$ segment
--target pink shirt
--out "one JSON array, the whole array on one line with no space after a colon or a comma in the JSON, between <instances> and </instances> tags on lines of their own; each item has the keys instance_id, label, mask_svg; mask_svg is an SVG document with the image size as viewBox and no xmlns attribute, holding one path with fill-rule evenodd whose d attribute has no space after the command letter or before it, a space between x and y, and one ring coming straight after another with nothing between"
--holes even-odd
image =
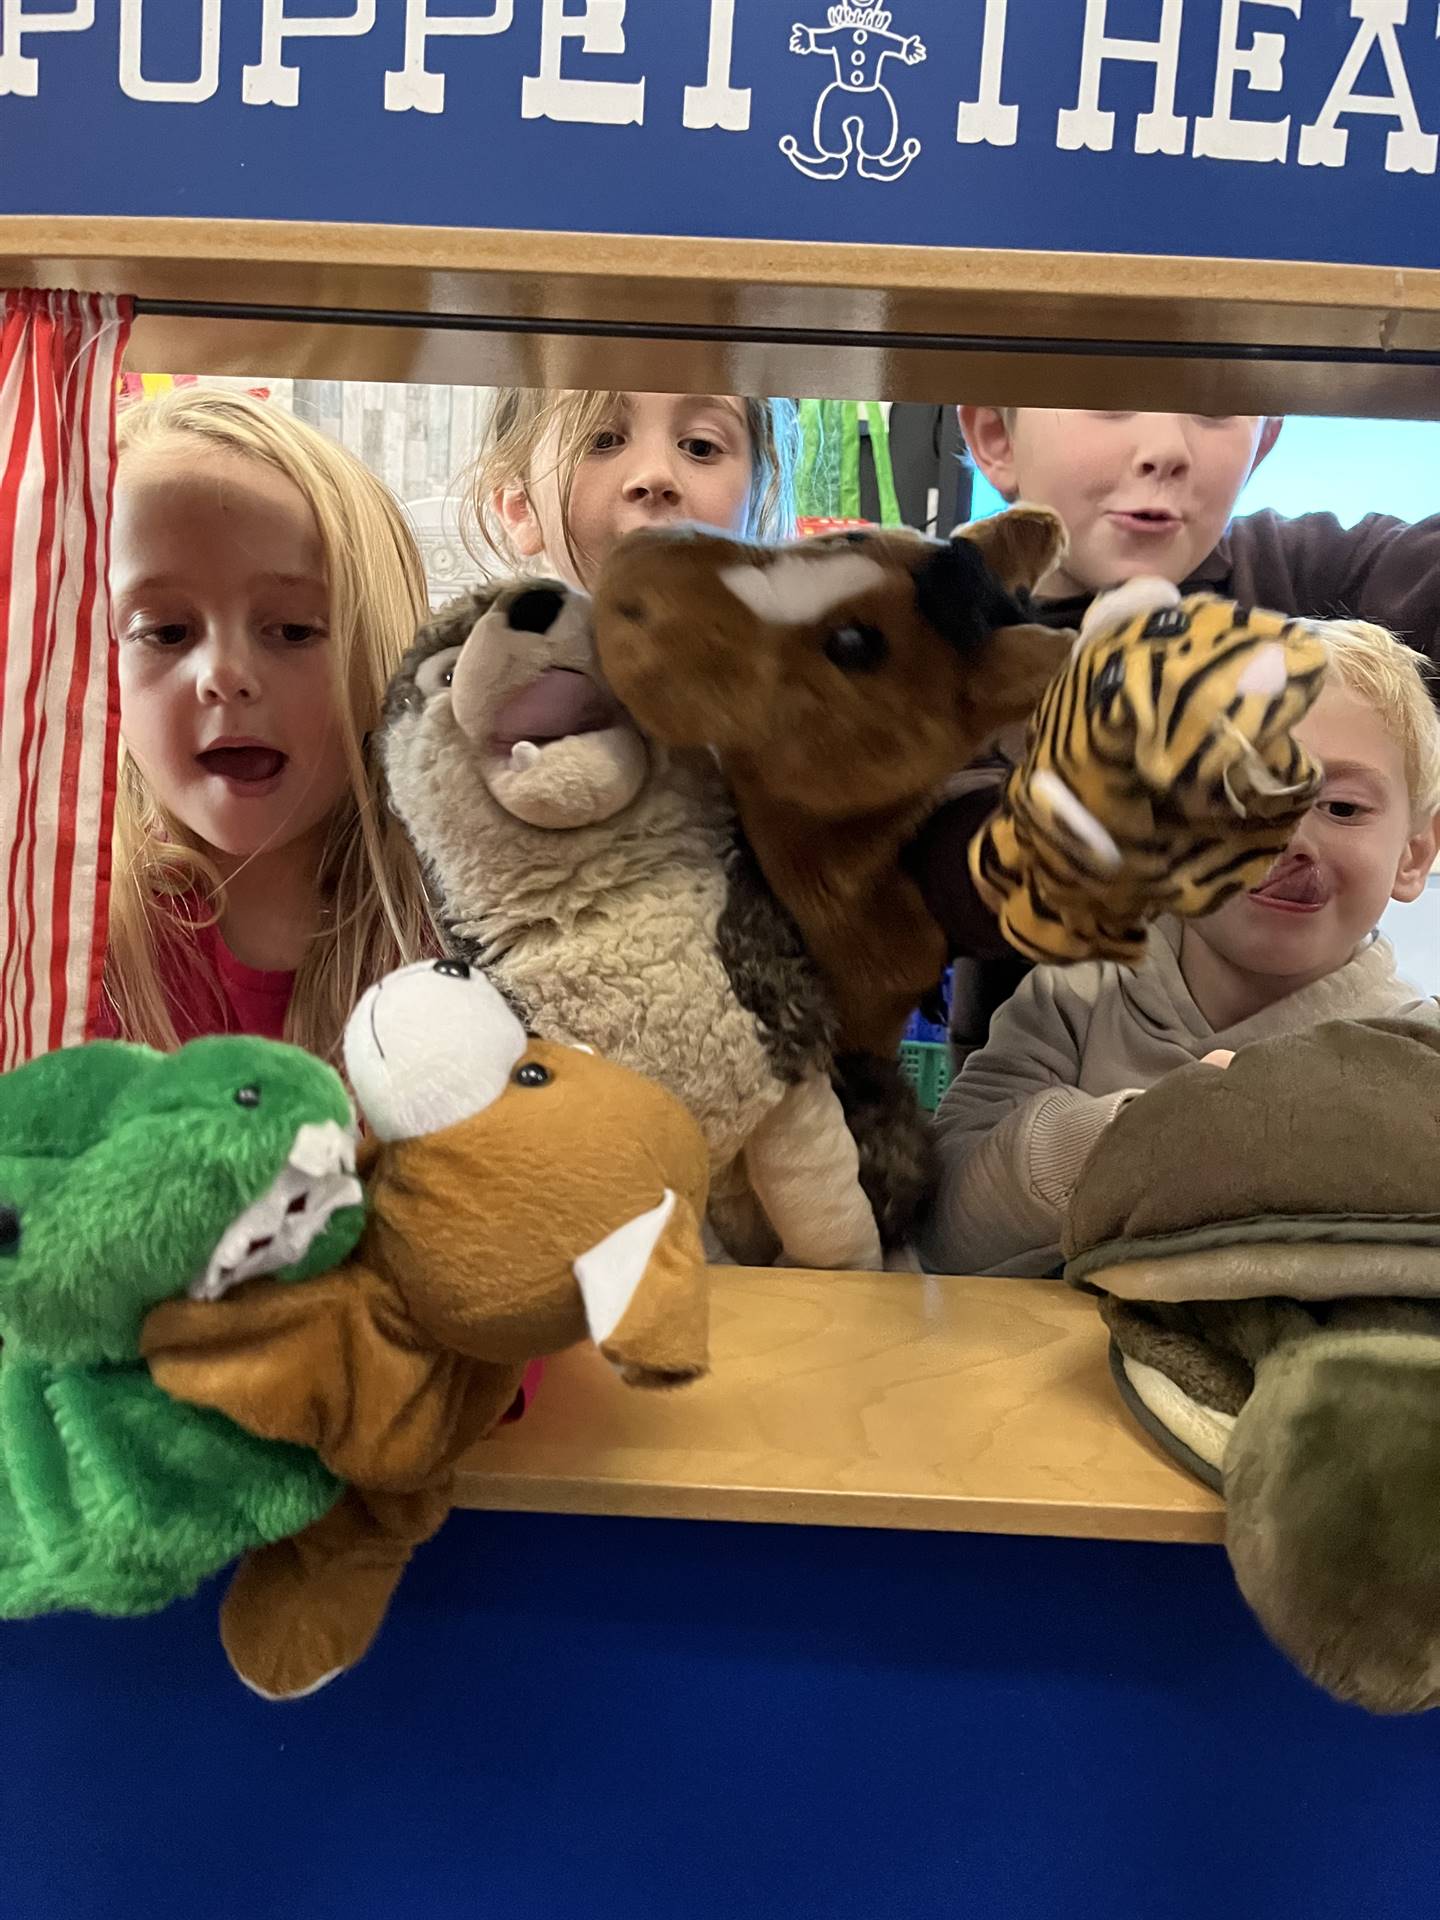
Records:
<instances>
[{"instance_id":1,"label":"pink shirt","mask_svg":"<svg viewBox=\"0 0 1440 1920\"><path fill-rule=\"evenodd\" d=\"M204 912L197 896L185 895L172 904L174 932L162 939L159 967L168 1008L180 1043L213 1034L247 1034L280 1041L296 978L294 971L259 970L240 961L226 945L216 924L203 924ZM114 1009L105 1000L90 1037L105 1039L122 1038Z\"/></svg>"}]
</instances>

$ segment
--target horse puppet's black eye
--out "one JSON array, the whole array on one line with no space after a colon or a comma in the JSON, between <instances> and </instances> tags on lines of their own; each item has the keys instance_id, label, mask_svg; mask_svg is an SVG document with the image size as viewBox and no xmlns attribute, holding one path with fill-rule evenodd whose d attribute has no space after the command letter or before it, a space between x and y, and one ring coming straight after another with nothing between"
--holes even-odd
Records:
<instances>
[{"instance_id":1,"label":"horse puppet's black eye","mask_svg":"<svg viewBox=\"0 0 1440 1920\"><path fill-rule=\"evenodd\" d=\"M536 1088L548 1085L551 1079L551 1074L547 1068L536 1062L530 1062L520 1067L514 1076L516 1084L528 1088Z\"/></svg>"},{"instance_id":2,"label":"horse puppet's black eye","mask_svg":"<svg viewBox=\"0 0 1440 1920\"><path fill-rule=\"evenodd\" d=\"M827 658L845 672L875 671L888 657L888 645L884 635L875 627L857 623L838 628L827 636L824 647Z\"/></svg>"}]
</instances>

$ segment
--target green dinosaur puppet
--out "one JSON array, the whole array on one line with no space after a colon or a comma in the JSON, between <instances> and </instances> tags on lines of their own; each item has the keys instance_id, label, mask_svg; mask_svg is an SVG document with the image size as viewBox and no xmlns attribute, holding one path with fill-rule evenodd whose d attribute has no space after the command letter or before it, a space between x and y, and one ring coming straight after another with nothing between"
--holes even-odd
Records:
<instances>
[{"instance_id":1,"label":"green dinosaur puppet","mask_svg":"<svg viewBox=\"0 0 1440 1920\"><path fill-rule=\"evenodd\" d=\"M171 1055L109 1041L50 1053L0 1078L0 1618L71 1608L126 1615L159 1609L250 1547L288 1536L327 1512L341 1487L310 1451L257 1439L222 1416L173 1402L154 1385L139 1355L139 1328L149 1308L170 1297L215 1298L255 1275L297 1280L329 1269L347 1256L364 1225L351 1106L336 1073L294 1047L242 1037L197 1040Z\"/></svg>"}]
</instances>

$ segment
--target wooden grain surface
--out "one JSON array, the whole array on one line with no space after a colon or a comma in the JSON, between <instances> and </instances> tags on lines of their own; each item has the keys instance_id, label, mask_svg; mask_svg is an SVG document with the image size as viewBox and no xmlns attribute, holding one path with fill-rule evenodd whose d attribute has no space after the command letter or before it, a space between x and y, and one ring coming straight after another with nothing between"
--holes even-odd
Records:
<instances>
[{"instance_id":1,"label":"wooden grain surface","mask_svg":"<svg viewBox=\"0 0 1440 1920\"><path fill-rule=\"evenodd\" d=\"M1109 1379L1104 1336L1093 1299L1048 1282L800 1272L772 1269L714 1270L711 1377L689 1389L656 1396L624 1387L592 1348L555 1359L526 1418L478 1447L461 1472L460 1505L520 1510L1178 1541L1215 1541L1222 1533L1220 1501L1174 1466L1134 1424Z\"/></svg>"},{"instance_id":2,"label":"wooden grain surface","mask_svg":"<svg viewBox=\"0 0 1440 1920\"><path fill-rule=\"evenodd\" d=\"M1396 352L1440 345L1440 272L1206 259L279 222L0 216L0 285L70 286L139 296L130 363L148 370L331 379L802 394L950 401L970 394L1030 405L1178 407L1201 411L1307 412L1427 418L1440 414L1434 367L1395 363ZM1362 350L1379 359L1337 368L1307 354ZM231 315L156 310L175 302L233 304ZM1177 357L1154 358L1115 343L1164 342ZM1068 351L1023 352L1025 340L1069 341Z\"/></svg>"}]
</instances>

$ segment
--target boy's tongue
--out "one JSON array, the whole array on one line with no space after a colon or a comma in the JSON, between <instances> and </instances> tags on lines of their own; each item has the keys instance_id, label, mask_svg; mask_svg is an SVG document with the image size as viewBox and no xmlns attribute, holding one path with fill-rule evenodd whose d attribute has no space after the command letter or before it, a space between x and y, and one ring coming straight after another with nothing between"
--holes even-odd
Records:
<instances>
[{"instance_id":1,"label":"boy's tongue","mask_svg":"<svg viewBox=\"0 0 1440 1920\"><path fill-rule=\"evenodd\" d=\"M1281 860L1261 886L1251 891L1254 898L1288 904L1314 906L1324 905L1327 895L1318 867L1310 860Z\"/></svg>"},{"instance_id":2,"label":"boy's tongue","mask_svg":"<svg viewBox=\"0 0 1440 1920\"><path fill-rule=\"evenodd\" d=\"M208 772L246 783L259 783L271 778L280 772L286 762L286 754L274 748L255 745L217 748L207 750L196 756Z\"/></svg>"}]
</instances>

